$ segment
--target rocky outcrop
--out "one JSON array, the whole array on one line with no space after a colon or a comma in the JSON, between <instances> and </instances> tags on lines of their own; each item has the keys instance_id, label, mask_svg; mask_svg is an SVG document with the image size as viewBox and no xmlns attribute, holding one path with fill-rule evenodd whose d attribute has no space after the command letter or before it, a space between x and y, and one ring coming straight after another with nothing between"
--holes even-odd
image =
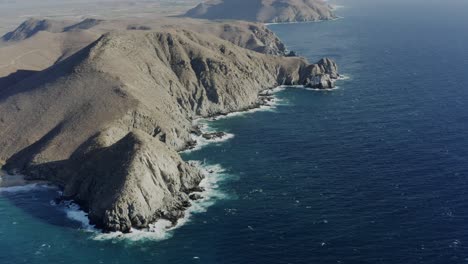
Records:
<instances>
[{"instance_id":1,"label":"rocky outcrop","mask_svg":"<svg viewBox=\"0 0 468 264\"><path fill-rule=\"evenodd\" d=\"M222 138L226 136L226 133L222 132L214 132L210 133L206 133L202 134L202 137L208 140L218 139Z\"/></svg>"},{"instance_id":2,"label":"rocky outcrop","mask_svg":"<svg viewBox=\"0 0 468 264\"><path fill-rule=\"evenodd\" d=\"M303 85L309 88L326 89L335 88L335 81L339 78L338 67L335 62L328 58L322 59L316 64L305 67L302 74L303 79L300 81Z\"/></svg>"},{"instance_id":3,"label":"rocky outcrop","mask_svg":"<svg viewBox=\"0 0 468 264\"><path fill-rule=\"evenodd\" d=\"M257 107L259 92L283 84L295 84L314 85L318 76L332 80L337 76L336 64L327 59L311 65L304 58L266 55L243 48L209 34L203 34L181 29L168 29L155 32L135 31L109 33L67 59L14 85L0 91L0 160L6 161L4 168L25 174L30 179L49 180L63 187L65 196L76 201L88 211L92 222L105 230L128 232L131 227L144 228L151 222L163 218L175 223L189 204L190 194L198 190L197 186L203 176L197 168L181 160L176 151L184 149L191 142L192 120L197 117L205 117ZM322 82L322 88L329 88L333 83Z\"/></svg>"},{"instance_id":4,"label":"rocky outcrop","mask_svg":"<svg viewBox=\"0 0 468 264\"><path fill-rule=\"evenodd\" d=\"M336 17L331 7L324 0L209 0L200 4L186 13L185 16L194 18L215 19L231 19L253 21L268 23L281 22L296 22L326 20L335 19Z\"/></svg>"},{"instance_id":5,"label":"rocky outcrop","mask_svg":"<svg viewBox=\"0 0 468 264\"><path fill-rule=\"evenodd\" d=\"M168 148L165 144L143 132L133 131L127 133L123 138L108 146L108 142L114 142L114 139L109 139L109 132L101 133L87 142L73 154L67 165L70 179L65 182L64 196L75 200L89 211L90 220L98 226L107 230L128 232L132 228L143 228L160 219L167 219L175 224L178 218L183 217L185 208L190 205L189 194L199 184L203 177L202 173L197 168L182 161L176 152Z\"/></svg>"}]
</instances>

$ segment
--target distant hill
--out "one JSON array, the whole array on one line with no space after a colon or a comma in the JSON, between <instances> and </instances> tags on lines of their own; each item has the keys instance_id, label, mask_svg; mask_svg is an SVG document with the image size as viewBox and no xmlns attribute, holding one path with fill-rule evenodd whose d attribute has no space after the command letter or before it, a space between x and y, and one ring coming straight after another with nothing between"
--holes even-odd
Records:
<instances>
[{"instance_id":1,"label":"distant hill","mask_svg":"<svg viewBox=\"0 0 468 264\"><path fill-rule=\"evenodd\" d=\"M287 53L286 47L274 33L262 24L240 21L232 21L221 23L198 19L182 18L115 20L98 20L89 18L81 21L66 21L50 19L30 19L24 22L15 29L0 38L0 78L12 74L18 70L39 71L49 67L53 64L65 59L79 50L96 40L103 34L110 31L156 31L166 28L181 28L215 36L229 41L236 45L262 53L274 55L283 55ZM25 71L21 73L6 79L0 80L0 87L5 87L6 83L15 83L19 77L24 75Z\"/></svg>"},{"instance_id":2,"label":"distant hill","mask_svg":"<svg viewBox=\"0 0 468 264\"><path fill-rule=\"evenodd\" d=\"M62 20L40 19L31 18L23 22L19 27L12 31L7 33L0 39L5 42L20 41L31 37L41 32L60 33L64 32L68 32L76 30L80 30L89 29L99 24L101 20L91 19L86 19L78 23L71 21Z\"/></svg>"},{"instance_id":3,"label":"distant hill","mask_svg":"<svg viewBox=\"0 0 468 264\"><path fill-rule=\"evenodd\" d=\"M268 23L281 22L300 22L309 21L330 20L336 18L331 6L322 0L209 0L200 4L186 13L185 16L194 18L213 19L229 19L253 21Z\"/></svg>"}]
</instances>

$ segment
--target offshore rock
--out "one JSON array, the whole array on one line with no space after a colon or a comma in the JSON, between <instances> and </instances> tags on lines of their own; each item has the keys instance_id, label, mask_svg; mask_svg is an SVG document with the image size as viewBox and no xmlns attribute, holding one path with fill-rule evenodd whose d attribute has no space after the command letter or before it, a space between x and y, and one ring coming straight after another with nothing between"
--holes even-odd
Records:
<instances>
[{"instance_id":1,"label":"offshore rock","mask_svg":"<svg viewBox=\"0 0 468 264\"><path fill-rule=\"evenodd\" d=\"M332 60L328 58L323 58L316 64L307 66L303 71L302 75L304 79L301 81L304 86L309 88L324 89L330 89L335 87L335 81L339 78L338 67L336 63Z\"/></svg>"},{"instance_id":2,"label":"offshore rock","mask_svg":"<svg viewBox=\"0 0 468 264\"><path fill-rule=\"evenodd\" d=\"M218 139L223 137L226 136L226 133L222 132L215 132L211 133L206 133L202 135L202 137L208 140Z\"/></svg>"}]
</instances>

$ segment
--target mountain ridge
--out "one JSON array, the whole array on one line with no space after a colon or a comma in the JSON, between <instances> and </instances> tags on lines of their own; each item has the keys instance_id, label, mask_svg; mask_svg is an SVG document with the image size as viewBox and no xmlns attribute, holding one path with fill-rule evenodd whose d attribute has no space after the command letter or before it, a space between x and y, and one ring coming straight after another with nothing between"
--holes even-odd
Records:
<instances>
[{"instance_id":1,"label":"mountain ridge","mask_svg":"<svg viewBox=\"0 0 468 264\"><path fill-rule=\"evenodd\" d=\"M108 20L86 19L79 21L66 21L47 19L33 19L34 21L54 25L54 30L39 27L39 29L33 30L34 34L31 34L31 27L21 26L25 24L35 24L27 20L0 40L0 78L12 74L17 70L40 71L68 57L96 40L102 35L109 32L144 31L149 32L173 28L178 28L216 36L229 41L237 45L262 53L276 55L285 55L289 52L281 41L273 32L263 25L256 23L237 21L221 23L194 19L179 19L168 18L155 20ZM8 35L23 36L15 40L7 38ZM8 82L4 81L7 85L17 81ZM12 76L12 80L17 79Z\"/></svg>"}]
</instances>

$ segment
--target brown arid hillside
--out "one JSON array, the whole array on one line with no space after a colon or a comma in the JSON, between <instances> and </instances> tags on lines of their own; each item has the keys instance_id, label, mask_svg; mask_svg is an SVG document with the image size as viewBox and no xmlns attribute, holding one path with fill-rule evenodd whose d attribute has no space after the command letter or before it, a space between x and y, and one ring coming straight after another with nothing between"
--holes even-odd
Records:
<instances>
[{"instance_id":1,"label":"brown arid hillside","mask_svg":"<svg viewBox=\"0 0 468 264\"><path fill-rule=\"evenodd\" d=\"M331 6L322 0L207 0L187 12L184 16L195 18L199 18L215 20L224 19L240 20L253 21L267 23L294 22L316 21L323 20L330 20L336 18Z\"/></svg>"},{"instance_id":2,"label":"brown arid hillside","mask_svg":"<svg viewBox=\"0 0 468 264\"><path fill-rule=\"evenodd\" d=\"M0 161L8 171L26 175L28 179L50 181L62 187L65 198L75 200L87 211L92 222L104 230L129 232L131 228L142 228L159 219L167 219L176 223L190 203L189 195L197 189L203 175L198 168L183 161L177 152L193 143L190 136L194 119L250 109L259 105L258 95L261 91L280 85L302 84L317 88L330 88L338 76L336 64L327 58L313 65L302 58L271 55L255 51L255 47L247 45L245 38L259 38L259 32L272 39L274 44L281 46L273 34L262 27L252 23L217 24L210 22L197 22L201 24L181 27L174 23L159 27L150 23L143 26L133 21L131 27L127 22L113 23L101 21L90 27L66 29L40 30L32 34L13 34L22 37L4 41L4 48L17 47L43 34L59 34L61 42L69 32L93 30L91 35L109 28L108 32L71 55L61 55L48 68L35 72L0 87ZM123 25L127 27L123 30L116 30ZM205 24L214 29L207 31Z\"/></svg>"},{"instance_id":3,"label":"brown arid hillside","mask_svg":"<svg viewBox=\"0 0 468 264\"><path fill-rule=\"evenodd\" d=\"M0 0L0 35L3 35L13 29L28 17L40 16L42 19L46 18L50 19L65 20L81 20L87 17L99 18L104 20L137 18L149 20L163 18L169 16L179 15L184 13L189 9L202 1L198 0L97 0L70 0L66 1L60 0L47 0L43 1L33 0Z\"/></svg>"},{"instance_id":4,"label":"brown arid hillside","mask_svg":"<svg viewBox=\"0 0 468 264\"><path fill-rule=\"evenodd\" d=\"M30 19L24 22L16 29L4 35L0 40L0 78L11 74L10 78L0 81L0 87L6 85L6 80L10 83L15 82L18 78L29 74L33 71L40 71L68 57L91 43L107 32L118 31L152 31L170 28L182 28L193 31L213 35L229 41L239 46L263 53L275 55L282 55L286 53L286 49L284 45L275 34L263 25L249 22L238 21L218 23L204 20L160 18L153 20L130 19L122 20L108 20L86 19L79 21L67 21L44 19ZM13 74L18 70L20 70L17 74Z\"/></svg>"}]
</instances>

